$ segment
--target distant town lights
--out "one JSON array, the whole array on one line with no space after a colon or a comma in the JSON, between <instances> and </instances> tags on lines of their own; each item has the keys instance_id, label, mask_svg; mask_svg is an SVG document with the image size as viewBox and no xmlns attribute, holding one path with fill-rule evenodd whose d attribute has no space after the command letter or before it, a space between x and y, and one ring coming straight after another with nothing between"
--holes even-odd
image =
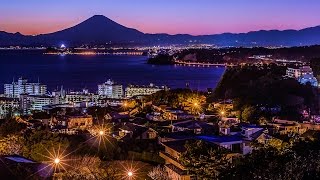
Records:
<instances>
[{"instance_id":1,"label":"distant town lights","mask_svg":"<svg viewBox=\"0 0 320 180\"><path fill-rule=\"evenodd\" d=\"M63 44L61 44L60 48L63 49L65 49L67 47Z\"/></svg>"}]
</instances>

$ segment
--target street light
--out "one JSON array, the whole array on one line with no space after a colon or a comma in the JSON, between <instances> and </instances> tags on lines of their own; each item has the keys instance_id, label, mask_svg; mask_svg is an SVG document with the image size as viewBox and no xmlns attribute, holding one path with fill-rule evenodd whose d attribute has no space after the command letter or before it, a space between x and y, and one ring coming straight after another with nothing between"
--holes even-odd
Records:
<instances>
[{"instance_id":1,"label":"street light","mask_svg":"<svg viewBox=\"0 0 320 180\"><path fill-rule=\"evenodd\" d=\"M133 172L131 171L129 171L128 174L129 177L132 177L133 176Z\"/></svg>"},{"instance_id":2,"label":"street light","mask_svg":"<svg viewBox=\"0 0 320 180\"><path fill-rule=\"evenodd\" d=\"M103 136L104 135L104 131L100 130L99 133L100 136Z\"/></svg>"},{"instance_id":3,"label":"street light","mask_svg":"<svg viewBox=\"0 0 320 180\"><path fill-rule=\"evenodd\" d=\"M226 113L223 111L221 111L220 114L223 115Z\"/></svg>"},{"instance_id":4,"label":"street light","mask_svg":"<svg viewBox=\"0 0 320 180\"><path fill-rule=\"evenodd\" d=\"M59 158L55 158L54 161L54 162L57 166L60 162L60 159Z\"/></svg>"}]
</instances>

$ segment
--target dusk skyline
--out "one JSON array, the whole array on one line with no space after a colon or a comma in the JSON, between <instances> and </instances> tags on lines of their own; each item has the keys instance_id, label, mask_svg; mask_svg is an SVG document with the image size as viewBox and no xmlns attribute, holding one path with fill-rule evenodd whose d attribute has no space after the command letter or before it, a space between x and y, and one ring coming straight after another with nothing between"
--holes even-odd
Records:
<instances>
[{"instance_id":1,"label":"dusk skyline","mask_svg":"<svg viewBox=\"0 0 320 180\"><path fill-rule=\"evenodd\" d=\"M251 31L276 29L280 30L289 29L301 29L320 25L319 13L320 2L316 0L311 0L307 2L300 0L283 0L280 2L276 0L263 0L258 2L253 0L242 0L241 2L237 0L218 1L202 0L201 2L193 0L186 0L182 2L177 0L170 1L166 0L160 1L153 1L141 0L132 2L128 0L116 1L95 1L91 2L80 0L76 0L65 1L59 0L52 2L33 0L27 2L16 0L4 0L0 8L0 31L13 32L19 32L23 34L33 35L58 31L75 25L96 14L103 15L125 26L137 29L145 33L150 33L189 34L195 35L210 34L217 34L227 32L238 33Z\"/></svg>"},{"instance_id":2,"label":"dusk skyline","mask_svg":"<svg viewBox=\"0 0 320 180\"><path fill-rule=\"evenodd\" d=\"M45 179L78 180L82 179L145 180L238 180L242 179L291 180L320 179L320 0L53 0L1 0L0 4L0 179Z\"/></svg>"}]
</instances>

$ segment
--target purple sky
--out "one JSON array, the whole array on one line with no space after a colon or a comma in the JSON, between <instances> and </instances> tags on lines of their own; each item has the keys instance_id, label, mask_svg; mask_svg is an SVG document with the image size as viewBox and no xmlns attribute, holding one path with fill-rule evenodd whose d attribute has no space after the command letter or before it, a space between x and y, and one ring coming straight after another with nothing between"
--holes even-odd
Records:
<instances>
[{"instance_id":1,"label":"purple sky","mask_svg":"<svg viewBox=\"0 0 320 180\"><path fill-rule=\"evenodd\" d=\"M96 14L102 14L119 23L129 27L135 28L143 32L150 33L168 33L172 34L185 33L196 35L203 34L214 34L226 32L246 32L255 30L284 29L301 29L307 27L320 25L320 0L1 0L0 5L0 30L11 32L20 32L24 34L35 34L52 32L72 26Z\"/></svg>"}]
</instances>

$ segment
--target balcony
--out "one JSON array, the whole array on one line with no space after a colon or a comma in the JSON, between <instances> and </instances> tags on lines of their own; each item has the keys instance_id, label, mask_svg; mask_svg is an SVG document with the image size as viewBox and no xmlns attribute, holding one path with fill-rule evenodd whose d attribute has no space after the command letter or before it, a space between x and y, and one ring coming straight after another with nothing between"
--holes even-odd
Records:
<instances>
[{"instance_id":1,"label":"balcony","mask_svg":"<svg viewBox=\"0 0 320 180\"><path fill-rule=\"evenodd\" d=\"M165 160L166 164L171 164L180 169L184 171L185 170L187 169L180 163L178 159L165 152L162 151L159 153L160 157L161 157Z\"/></svg>"}]
</instances>

